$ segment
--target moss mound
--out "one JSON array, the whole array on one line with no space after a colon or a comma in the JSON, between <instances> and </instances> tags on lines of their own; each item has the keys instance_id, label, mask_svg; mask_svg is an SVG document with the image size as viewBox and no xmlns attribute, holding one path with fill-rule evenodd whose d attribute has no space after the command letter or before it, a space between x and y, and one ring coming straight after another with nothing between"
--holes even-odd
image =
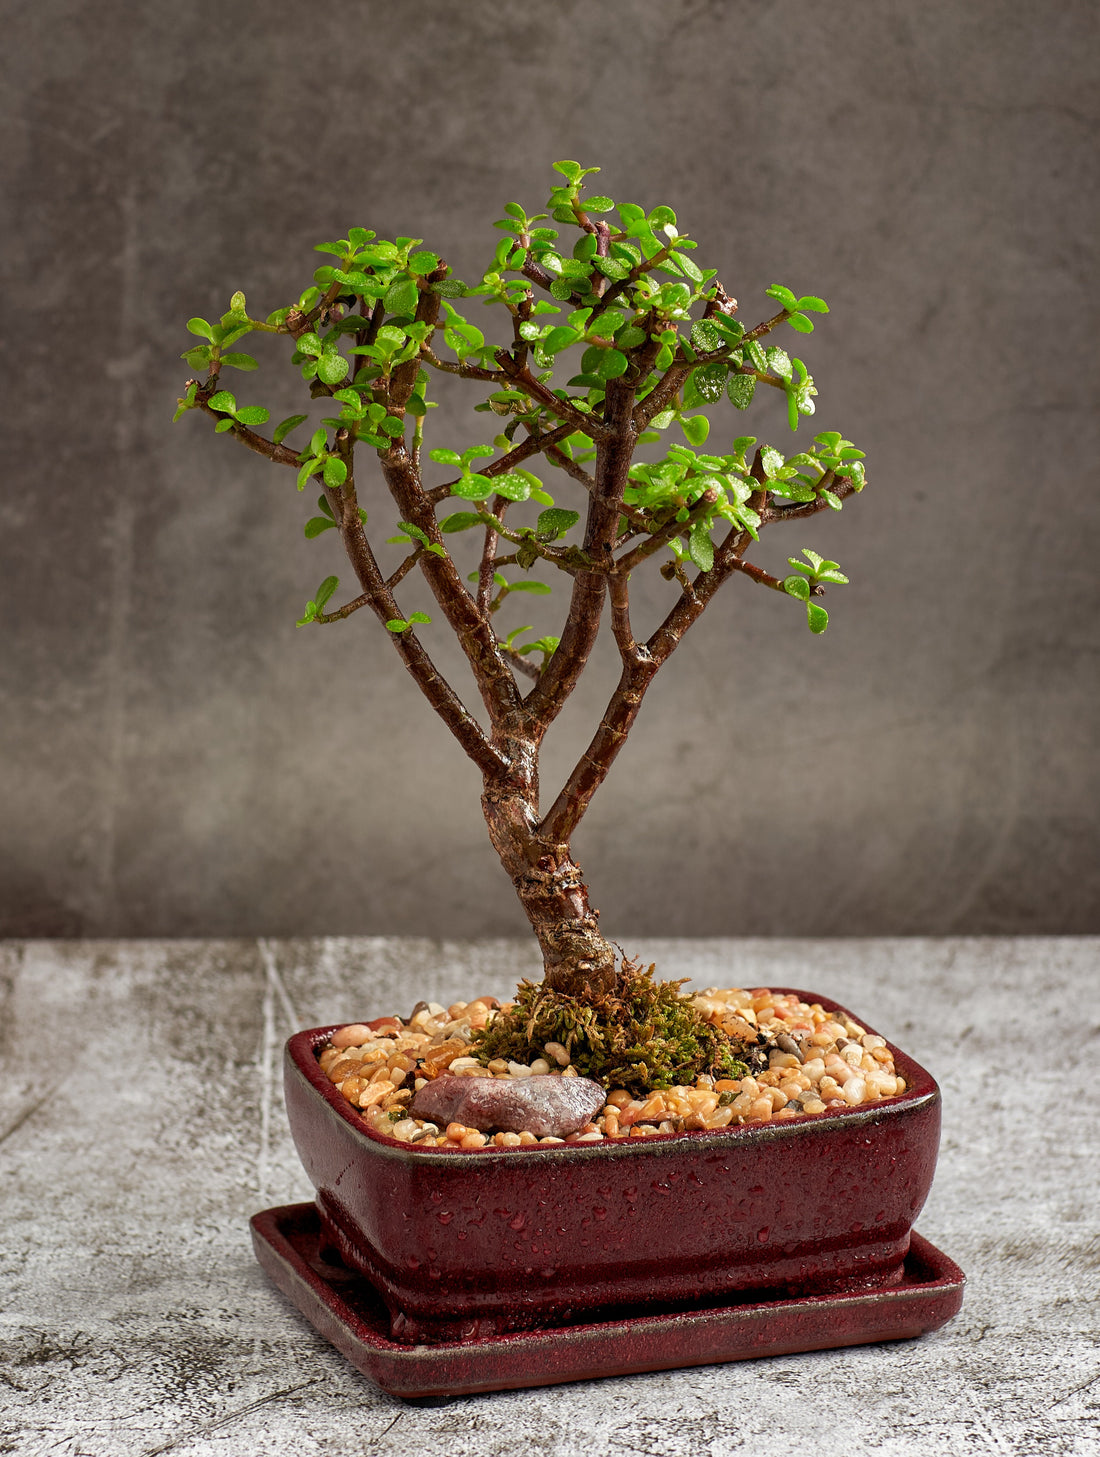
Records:
<instances>
[{"instance_id":1,"label":"moss mound","mask_svg":"<svg viewBox=\"0 0 1100 1457\"><path fill-rule=\"evenodd\" d=\"M498 1013L488 1028L475 1035L474 1053L484 1065L496 1058L527 1062L544 1055L545 1043L556 1042L564 1046L577 1072L608 1087L622 1087L636 1095L680 1085L691 1085L699 1075L736 1079L747 1074L750 1049L707 1022L680 989L684 981L655 981L653 965L643 971L639 964L624 960L614 992L582 1002L526 980L519 986L514 1005Z\"/></svg>"}]
</instances>

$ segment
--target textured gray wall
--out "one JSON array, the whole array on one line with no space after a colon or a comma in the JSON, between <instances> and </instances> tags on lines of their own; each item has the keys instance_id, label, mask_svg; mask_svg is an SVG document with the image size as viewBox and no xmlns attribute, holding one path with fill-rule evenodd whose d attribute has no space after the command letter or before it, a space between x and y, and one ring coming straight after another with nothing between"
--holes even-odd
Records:
<instances>
[{"instance_id":1,"label":"textured gray wall","mask_svg":"<svg viewBox=\"0 0 1100 1457\"><path fill-rule=\"evenodd\" d=\"M619 198L671 203L752 321L772 280L826 296L834 312L803 350L820 386L819 416L865 445L872 487L842 513L759 550L770 570L805 543L841 560L854 585L830 594L831 630L811 639L795 604L736 580L668 666L576 845L612 934L1075 932L1100 929L1096 844L1094 484L1095 317L1085 293L1094 247L1097 8L1091 4L730 0L314 5L277 0L142 6L41 0L5 16L5 466L1 515L4 751L0 772L0 930L8 934L508 933L523 921L480 825L476 773L425 708L372 621L299 632L293 624L318 579L340 569L331 537L303 540L306 505L287 474L217 438L197 416L169 427L188 315L218 313L238 286L260 312L290 301L319 260L310 245L355 223L422 236L468 277L488 256L503 201L542 202L555 158L602 164L600 185ZM612 665L606 656L549 750L548 786L587 737ZM260 375L241 376L240 396L290 413L293 395ZM449 405L430 420L451 443L462 426ZM756 432L782 441L786 429L766 414Z\"/></svg>"}]
</instances>

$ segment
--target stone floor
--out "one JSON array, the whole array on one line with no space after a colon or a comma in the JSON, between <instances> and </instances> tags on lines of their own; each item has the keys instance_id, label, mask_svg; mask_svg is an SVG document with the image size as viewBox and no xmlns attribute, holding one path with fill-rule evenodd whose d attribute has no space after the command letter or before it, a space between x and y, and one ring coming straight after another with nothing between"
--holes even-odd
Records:
<instances>
[{"instance_id":1,"label":"stone floor","mask_svg":"<svg viewBox=\"0 0 1100 1457\"><path fill-rule=\"evenodd\" d=\"M1100 1449L1100 1129L1096 1100L1100 938L1097 939L650 942L636 949L702 984L807 986L847 1005L932 1070L944 1091L944 1135L937 1181L917 1227L968 1272L963 1312L937 1333L912 1341L459 1399L439 1408L409 1406L378 1391L327 1345L265 1280L251 1253L246 1220L254 1210L311 1196L281 1115L280 1044L291 1029L487 992L502 996L534 966L526 944L374 939L281 942L0 943L0 1451L24 1457L185 1457L330 1457L637 1453L665 1457L723 1457L726 1453L937 1454L1095 1455ZM1074 1045L1064 1090L1048 1063L1061 1037Z\"/></svg>"}]
</instances>

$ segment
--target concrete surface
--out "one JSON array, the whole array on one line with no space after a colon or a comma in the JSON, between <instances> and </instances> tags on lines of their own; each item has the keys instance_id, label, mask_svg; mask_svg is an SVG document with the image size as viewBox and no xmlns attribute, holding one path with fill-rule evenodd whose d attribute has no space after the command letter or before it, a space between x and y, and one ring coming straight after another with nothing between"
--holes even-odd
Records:
<instances>
[{"instance_id":1,"label":"concrete surface","mask_svg":"<svg viewBox=\"0 0 1100 1457\"><path fill-rule=\"evenodd\" d=\"M0 1451L19 1457L253 1457L523 1457L532 1453L721 1457L733 1453L873 1453L891 1457L1088 1457L1100 1444L1098 1169L1096 939L650 942L636 948L701 984L795 984L835 996L933 1070L944 1091L944 1140L936 1184L918 1224L970 1277L963 1312L949 1325L922 1340L463 1399L438 1409L410 1407L379 1393L318 1337L262 1276L250 1251L246 1218L261 1207L310 1197L282 1118L278 1065L282 1040L292 1028L406 1008L412 999L506 992L533 965L526 943L361 939L272 942L7 943L0 946L0 1186L3 1211Z\"/></svg>"},{"instance_id":2,"label":"concrete surface","mask_svg":"<svg viewBox=\"0 0 1100 1457\"><path fill-rule=\"evenodd\" d=\"M1100 933L1095 649L1096 427L1097 54L1100 8L1090 1L602 0L535 5L487 0L361 0L347 8L274 0L137 5L130 0L38 0L3 7L0 273L13 304L1 354L5 471L0 493L0 936L521 935L526 925L479 822L477 776L420 699L381 629L364 614L322 630L293 626L322 577L348 575L329 534L303 538L315 497L193 416L169 423L186 378L187 318L220 314L237 287L261 315L296 298L319 261L312 245L355 224L423 237L467 278L485 268L505 201L541 210L556 158L601 165L598 187L621 199L671 206L753 322L773 281L825 297L833 310L810 339L785 332L820 388L815 429L840 428L867 451L871 488L840 515L764 541L754 560L773 573L806 546L840 562L852 585L829 593L830 630L812 639L799 607L742 579L730 583L654 686L629 744L577 840L604 923L662 936ZM618 661L605 652L548 744L543 790L551 797L597 722ZM300 409L278 347L259 340L260 369L229 386L279 419ZM486 439L463 386L428 418L432 446ZM770 403L718 418L711 441L793 439ZM511 599L500 621L557 633L561 599ZM464 694L470 686L437 621L425 641ZM396 512L361 468L361 497L387 537ZM636 573L648 620L669 589ZM571 507L573 485L551 471L546 482ZM749 743L751 765L731 764L730 746ZM410 578L402 610L427 606Z\"/></svg>"}]
</instances>

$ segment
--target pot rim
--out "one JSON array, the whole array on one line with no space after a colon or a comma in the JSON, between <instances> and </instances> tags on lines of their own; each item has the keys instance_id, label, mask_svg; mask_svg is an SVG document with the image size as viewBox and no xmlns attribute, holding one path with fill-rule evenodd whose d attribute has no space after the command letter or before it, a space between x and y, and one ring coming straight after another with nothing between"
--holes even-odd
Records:
<instances>
[{"instance_id":1,"label":"pot rim","mask_svg":"<svg viewBox=\"0 0 1100 1457\"><path fill-rule=\"evenodd\" d=\"M568 1155L572 1159L634 1157L643 1152L651 1158L676 1153L688 1142L701 1153L747 1142L751 1144L826 1136L842 1130L856 1130L940 1101L940 1090L931 1074L906 1053L884 1038L907 1085L905 1092L875 1102L766 1122L741 1124L713 1130L684 1130L640 1138L606 1139L599 1143L571 1143L500 1146L490 1143L476 1149L428 1147L413 1145L376 1133L321 1071L316 1054L333 1032L350 1023L343 1021L297 1032L285 1043L286 1072L292 1071L316 1091L370 1154L423 1164L469 1157L494 1160L518 1155L545 1161ZM866 1035L882 1036L839 1003L815 993L787 987L774 987L767 990L797 996L800 1000L821 1005L827 1012L842 1014L863 1027ZM361 1023L372 1028L394 1020L392 1014Z\"/></svg>"}]
</instances>

